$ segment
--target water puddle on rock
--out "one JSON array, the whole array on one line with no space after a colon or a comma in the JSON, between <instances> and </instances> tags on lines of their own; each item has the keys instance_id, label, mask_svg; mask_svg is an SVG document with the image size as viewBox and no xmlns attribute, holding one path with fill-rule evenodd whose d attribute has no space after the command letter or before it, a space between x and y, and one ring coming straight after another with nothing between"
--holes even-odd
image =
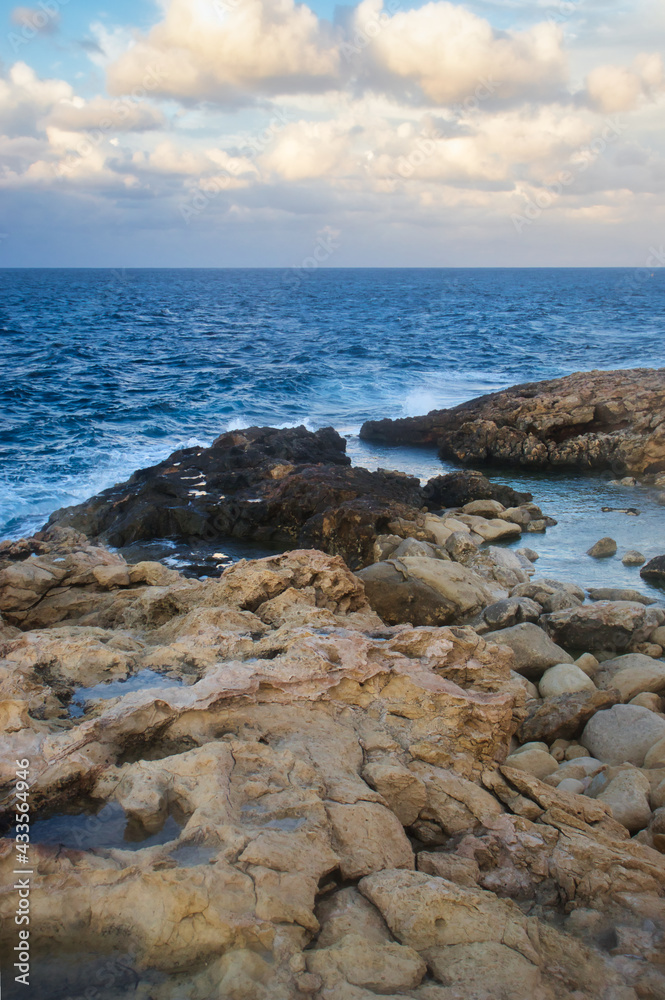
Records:
<instances>
[{"instance_id":1,"label":"water puddle on rock","mask_svg":"<svg viewBox=\"0 0 665 1000\"><path fill-rule=\"evenodd\" d=\"M108 849L138 850L163 844L178 839L182 826L170 815L157 833L149 833L137 822L128 818L126 812L120 804L113 802L105 805L97 812L61 813L31 823L31 843L58 846L77 850ZM14 838L15 833L13 829L7 836Z\"/></svg>"},{"instance_id":2,"label":"water puddle on rock","mask_svg":"<svg viewBox=\"0 0 665 1000\"><path fill-rule=\"evenodd\" d=\"M256 559L275 554L280 550L235 539L224 538L209 542L199 540L192 542L170 539L158 539L135 542L118 550L123 557L131 564L146 560L151 561L160 561L169 568L177 570L185 576L192 578L219 577L226 568L242 559Z\"/></svg>"},{"instance_id":3,"label":"water puddle on rock","mask_svg":"<svg viewBox=\"0 0 665 1000\"><path fill-rule=\"evenodd\" d=\"M17 1000L28 997L38 1000L117 1000L121 997L150 996L150 987L157 987L169 980L166 974L152 970L137 969L132 955L117 952L108 954L79 952L64 952L58 947L59 956L35 955L31 963L29 987L18 984L7 974L3 977L2 1000ZM2 955L4 968L9 969L14 959L7 953Z\"/></svg>"},{"instance_id":4,"label":"water puddle on rock","mask_svg":"<svg viewBox=\"0 0 665 1000\"><path fill-rule=\"evenodd\" d=\"M175 861L179 867L189 868L207 864L213 860L219 852L219 848L207 847L197 844L183 844L171 852L169 857Z\"/></svg>"},{"instance_id":5,"label":"water puddle on rock","mask_svg":"<svg viewBox=\"0 0 665 1000\"><path fill-rule=\"evenodd\" d=\"M83 716L87 702L98 699L109 699L148 689L181 686L184 681L165 676L149 669L145 669L123 680L101 683L88 688L78 688L74 693L69 706L69 716L75 718Z\"/></svg>"}]
</instances>

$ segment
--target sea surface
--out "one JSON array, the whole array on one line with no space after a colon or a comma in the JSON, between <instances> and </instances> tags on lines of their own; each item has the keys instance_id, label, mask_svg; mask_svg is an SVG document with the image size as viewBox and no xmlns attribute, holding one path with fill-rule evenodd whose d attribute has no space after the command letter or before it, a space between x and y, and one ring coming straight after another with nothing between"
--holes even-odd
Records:
<instances>
[{"instance_id":1,"label":"sea surface","mask_svg":"<svg viewBox=\"0 0 665 1000\"><path fill-rule=\"evenodd\" d=\"M183 446L207 445L223 431L252 424L334 426L346 437L354 464L408 470L424 479L455 467L428 450L376 447L358 441L358 430L365 419L421 414L512 384L593 369L665 366L665 270L597 269L329 269L296 273L290 270L49 270L0 270L0 537L18 537L38 529L54 509L78 502ZM614 486L608 477L563 473L531 475L495 468L493 477L528 490L560 524L545 535L528 535L522 540L540 552L539 573L592 585L644 586L636 569L625 569L619 560L625 548L639 548L648 556L665 552L665 511L654 490ZM587 547L607 533L620 542L619 558L599 564L583 555ZM639 516L601 512L602 506L640 509Z\"/></svg>"}]
</instances>

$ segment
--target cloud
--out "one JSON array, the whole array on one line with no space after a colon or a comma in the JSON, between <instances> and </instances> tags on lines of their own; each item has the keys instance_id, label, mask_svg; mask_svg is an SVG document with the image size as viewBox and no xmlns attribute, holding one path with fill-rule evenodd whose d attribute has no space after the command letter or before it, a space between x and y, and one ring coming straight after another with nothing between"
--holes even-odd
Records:
<instances>
[{"instance_id":1,"label":"cloud","mask_svg":"<svg viewBox=\"0 0 665 1000\"><path fill-rule=\"evenodd\" d=\"M163 114L157 109L145 103L97 98L87 102L80 98L62 99L55 104L43 123L47 126L53 126L63 131L76 132L99 129L103 131L138 132L157 129L165 126L166 122Z\"/></svg>"},{"instance_id":2,"label":"cloud","mask_svg":"<svg viewBox=\"0 0 665 1000\"><path fill-rule=\"evenodd\" d=\"M288 0L215 0L215 4L202 0L171 0L164 19L108 68L108 87L113 94L127 93L140 84L148 66L159 66L162 81L157 93L187 101L214 100L231 105L251 102L257 94L290 93L309 90L320 91L332 86L338 74L339 54L325 27L307 6Z\"/></svg>"},{"instance_id":3,"label":"cloud","mask_svg":"<svg viewBox=\"0 0 665 1000\"><path fill-rule=\"evenodd\" d=\"M27 32L27 37L32 37L36 34L51 35L58 31L60 23L60 17L57 0L52 0L51 4L44 3L36 8L23 7L19 6L13 9L10 17L12 24L23 29L23 33Z\"/></svg>"},{"instance_id":4,"label":"cloud","mask_svg":"<svg viewBox=\"0 0 665 1000\"><path fill-rule=\"evenodd\" d=\"M533 99L562 93L568 72L559 27L545 22L521 32L496 32L488 21L447 0L438 0L418 9L388 13L380 0L364 0L355 11L343 18L334 29L305 5L285 0L170 0L163 20L108 66L108 85L113 94L126 93L139 84L147 66L159 66L162 73L160 94L191 102L209 101L230 105L247 103L258 97L349 89L355 93L366 90L410 97L424 103L451 104L473 95L488 80L504 101L519 97Z\"/></svg>"},{"instance_id":5,"label":"cloud","mask_svg":"<svg viewBox=\"0 0 665 1000\"><path fill-rule=\"evenodd\" d=\"M586 77L586 92L591 106L605 113L624 112L634 109L644 100L654 100L665 91L665 80L662 57L658 54L644 54L637 57L632 67L605 65L594 68Z\"/></svg>"},{"instance_id":6,"label":"cloud","mask_svg":"<svg viewBox=\"0 0 665 1000\"><path fill-rule=\"evenodd\" d=\"M354 21L354 32L348 52L360 49L366 39L373 39L364 49L366 59L385 80L390 76L416 85L430 102L441 105L452 104L474 96L479 88L487 84L504 99L518 97L536 99L561 94L567 78L567 63L562 47L562 33L555 24L543 23L521 32L496 32L488 21L455 4L440 0L409 11L399 11L390 17L383 9L381 0L364 0L357 9Z\"/></svg>"}]
</instances>

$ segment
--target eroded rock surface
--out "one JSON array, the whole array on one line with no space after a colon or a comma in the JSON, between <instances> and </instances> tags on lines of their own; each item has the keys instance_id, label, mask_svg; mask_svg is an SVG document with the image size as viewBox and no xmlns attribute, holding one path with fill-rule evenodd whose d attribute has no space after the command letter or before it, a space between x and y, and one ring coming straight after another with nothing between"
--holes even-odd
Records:
<instances>
[{"instance_id":1,"label":"eroded rock surface","mask_svg":"<svg viewBox=\"0 0 665 1000\"><path fill-rule=\"evenodd\" d=\"M636 369L632 370L582 372L558 379L524 384L478 398L450 409L431 411L427 416L366 422L361 429L361 438L375 441L437 446L441 457L463 462L492 461L534 468L570 466L582 469L611 469L616 473L655 473L665 469L665 369Z\"/></svg>"},{"instance_id":2,"label":"eroded rock surface","mask_svg":"<svg viewBox=\"0 0 665 1000\"><path fill-rule=\"evenodd\" d=\"M665 838L658 766L608 765L566 739L519 748L513 741L539 692L515 671L515 651L469 627L387 626L370 606L362 583L338 557L307 549L234 565L217 580L188 580L154 562L133 566L70 529L56 529L4 550L0 577L0 712L3 724L0 782L9 796L17 759L30 758L33 886L31 918L34 980L50 996L59 981L54 956L125 956L111 985L99 986L99 1000L116 1000L130 990L141 1000L370 1000L375 996L427 1000L628 1000L665 996L665 979L660 972L665 931L665 859L656 848ZM0 941L6 955L14 944L14 844L0 839ZM618 691L565 694L580 703L559 708L558 731L576 736L594 708L601 723ZM619 705L643 717L644 755L656 760L665 720L647 709ZM161 675L167 684L122 694L122 685L147 671ZM127 822L124 840L102 847L111 813ZM73 694L82 686L96 691L79 716L70 714ZM72 959L83 996L95 970ZM592 748L617 747L610 728L602 728ZM56 839L45 831L60 816ZM513 571L497 562L493 574Z\"/></svg>"}]
</instances>

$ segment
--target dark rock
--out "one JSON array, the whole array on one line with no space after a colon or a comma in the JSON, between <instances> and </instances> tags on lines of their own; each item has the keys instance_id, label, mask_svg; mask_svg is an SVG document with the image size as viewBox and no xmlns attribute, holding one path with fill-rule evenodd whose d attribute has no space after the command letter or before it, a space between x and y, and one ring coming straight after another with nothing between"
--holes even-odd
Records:
<instances>
[{"instance_id":1,"label":"dark rock","mask_svg":"<svg viewBox=\"0 0 665 1000\"><path fill-rule=\"evenodd\" d=\"M609 600L612 601L626 601L650 605L656 603L655 599L648 597L632 589L612 588L608 587L606 588L589 588L588 593L593 601Z\"/></svg>"},{"instance_id":2,"label":"dark rock","mask_svg":"<svg viewBox=\"0 0 665 1000\"><path fill-rule=\"evenodd\" d=\"M665 588L665 555L653 557L640 571L640 576L652 585Z\"/></svg>"},{"instance_id":3,"label":"dark rock","mask_svg":"<svg viewBox=\"0 0 665 1000\"><path fill-rule=\"evenodd\" d=\"M375 537L388 533L388 524L401 518L412 521L425 503L419 480L404 474L351 468L344 441L331 427L313 433L301 427L280 430L256 427L224 433L208 449L198 448L177 451L159 465L137 472L126 482L115 486L80 505L54 512L48 525L71 526L91 537L119 547L138 541L165 538L213 541L226 538L249 540L272 548L315 547L344 557L353 569L371 562Z\"/></svg>"},{"instance_id":4,"label":"dark rock","mask_svg":"<svg viewBox=\"0 0 665 1000\"><path fill-rule=\"evenodd\" d=\"M486 608L483 613L484 620L491 629L504 629L523 622L537 622L541 612L540 606L528 598L509 598L494 603Z\"/></svg>"},{"instance_id":5,"label":"dark rock","mask_svg":"<svg viewBox=\"0 0 665 1000\"><path fill-rule=\"evenodd\" d=\"M441 457L467 463L484 461L538 468L555 466L588 469L611 469L616 473L630 472L640 474L665 470L665 369L635 369L631 370L585 372L547 381L527 383L481 397L447 410L433 410L427 416L366 422L361 429L362 439L398 444L436 445Z\"/></svg>"},{"instance_id":6,"label":"dark rock","mask_svg":"<svg viewBox=\"0 0 665 1000\"><path fill-rule=\"evenodd\" d=\"M515 507L532 500L532 494L518 492L507 486L493 483L481 473L474 471L461 471L435 477L429 480L423 488L425 501L431 509L462 507L471 502L478 500L495 500L507 507Z\"/></svg>"},{"instance_id":7,"label":"dark rock","mask_svg":"<svg viewBox=\"0 0 665 1000\"><path fill-rule=\"evenodd\" d=\"M541 622L554 641L569 649L588 651L601 651L614 650L623 652L639 643L646 642L653 631L665 618L663 611L633 602L602 601L544 615Z\"/></svg>"},{"instance_id":8,"label":"dark rock","mask_svg":"<svg viewBox=\"0 0 665 1000\"><path fill-rule=\"evenodd\" d=\"M587 555L598 559L611 557L615 555L617 551L617 544L615 540L610 537L604 537L598 541L587 551Z\"/></svg>"},{"instance_id":9,"label":"dark rock","mask_svg":"<svg viewBox=\"0 0 665 1000\"><path fill-rule=\"evenodd\" d=\"M558 739L572 740L579 736L587 722L596 712L613 706L622 700L618 691L610 689L601 691L586 690L562 695L547 699L541 704L535 704L518 729L517 737L521 743L533 741L542 741L549 744Z\"/></svg>"}]
</instances>

